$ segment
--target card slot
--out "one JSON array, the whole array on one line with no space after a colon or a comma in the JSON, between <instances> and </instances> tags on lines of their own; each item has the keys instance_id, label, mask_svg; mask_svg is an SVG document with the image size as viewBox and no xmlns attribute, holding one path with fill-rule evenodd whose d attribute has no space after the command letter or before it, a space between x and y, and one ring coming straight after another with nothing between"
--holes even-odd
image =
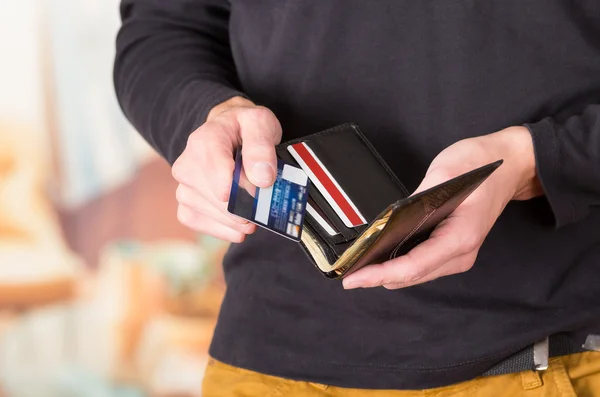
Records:
<instances>
[{"instance_id":1,"label":"card slot","mask_svg":"<svg viewBox=\"0 0 600 397\"><path fill-rule=\"evenodd\" d=\"M312 215L307 209L305 220L306 223L310 224L313 229L324 239L328 241L328 243L333 244L337 244L353 240L347 238L336 229L333 223L327 216L324 212L313 199L309 195L308 204L313 207L313 208L337 234L331 235Z\"/></svg>"},{"instance_id":2,"label":"card slot","mask_svg":"<svg viewBox=\"0 0 600 397\"><path fill-rule=\"evenodd\" d=\"M383 166L376 152L361 137L356 129L345 129L318 136L309 136L303 141L330 173L361 213L368 223L374 219L377 215L391 203L406 197L406 193L402 186L395 178L391 176L387 168Z\"/></svg>"},{"instance_id":3,"label":"card slot","mask_svg":"<svg viewBox=\"0 0 600 397\"><path fill-rule=\"evenodd\" d=\"M305 224L309 224L313 229L322 239L327 241L328 244L333 245L342 243L350 241L353 241L353 239L347 240L343 235L339 234L333 236L328 234L326 231L325 232L318 222L314 220L310 214L307 214L305 218Z\"/></svg>"},{"instance_id":4,"label":"card slot","mask_svg":"<svg viewBox=\"0 0 600 397\"><path fill-rule=\"evenodd\" d=\"M309 196L314 202L325 214L331 222L333 226L343 237L346 241L354 239L358 236L359 232L353 228L348 228L339 217L323 196L317 191L319 190L312 188L309 192Z\"/></svg>"},{"instance_id":5,"label":"card slot","mask_svg":"<svg viewBox=\"0 0 600 397\"><path fill-rule=\"evenodd\" d=\"M297 162L291 155L287 150L287 146L285 145L280 145L275 147L277 157L284 161L285 162L294 165L299 166Z\"/></svg>"},{"instance_id":6,"label":"card slot","mask_svg":"<svg viewBox=\"0 0 600 397\"><path fill-rule=\"evenodd\" d=\"M348 241L354 239L358 236L359 232L356 228L348 228L339 217L322 194L313 186L309 190L309 196L323 213L324 212L327 217L331 222L332 226L339 232L343 238L342 239L331 236L323 235L322 237L331 242L336 243L340 241ZM284 161L294 165L298 164L295 160L289 153L285 147L279 146L281 147L277 147L277 155ZM313 218L308 216L309 221L314 230L315 229L320 232L321 228ZM326 233L319 233L320 235Z\"/></svg>"}]
</instances>

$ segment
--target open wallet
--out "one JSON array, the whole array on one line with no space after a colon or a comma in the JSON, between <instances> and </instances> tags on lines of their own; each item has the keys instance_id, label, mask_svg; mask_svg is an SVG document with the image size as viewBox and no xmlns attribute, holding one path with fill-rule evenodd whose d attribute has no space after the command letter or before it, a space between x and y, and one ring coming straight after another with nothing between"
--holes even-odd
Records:
<instances>
[{"instance_id":1,"label":"open wallet","mask_svg":"<svg viewBox=\"0 0 600 397\"><path fill-rule=\"evenodd\" d=\"M411 195L355 124L349 123L281 144L276 147L277 156L283 161L300 167L305 171L311 182L303 227L299 243L313 263L325 277L337 279L342 278L368 264L379 263L402 255L427 238L435 227L455 210L466 198L502 164L502 160L483 166L415 195Z\"/></svg>"}]
</instances>

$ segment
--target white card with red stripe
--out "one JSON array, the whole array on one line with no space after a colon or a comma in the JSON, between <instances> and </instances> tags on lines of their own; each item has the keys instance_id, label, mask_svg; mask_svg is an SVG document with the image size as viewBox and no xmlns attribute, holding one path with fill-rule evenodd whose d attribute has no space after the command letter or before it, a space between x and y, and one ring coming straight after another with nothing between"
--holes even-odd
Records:
<instances>
[{"instance_id":1,"label":"white card with red stripe","mask_svg":"<svg viewBox=\"0 0 600 397\"><path fill-rule=\"evenodd\" d=\"M366 224L367 222L363 215L337 182L334 177L305 142L300 142L287 147L288 151L306 173L313 184L325 198L332 208L342 221L347 228L354 228Z\"/></svg>"}]
</instances>

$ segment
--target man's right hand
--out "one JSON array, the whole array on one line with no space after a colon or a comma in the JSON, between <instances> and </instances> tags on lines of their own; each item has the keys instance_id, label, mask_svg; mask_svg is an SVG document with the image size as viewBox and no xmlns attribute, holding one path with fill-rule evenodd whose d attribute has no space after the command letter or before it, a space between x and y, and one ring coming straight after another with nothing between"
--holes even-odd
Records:
<instances>
[{"instance_id":1,"label":"man's right hand","mask_svg":"<svg viewBox=\"0 0 600 397\"><path fill-rule=\"evenodd\" d=\"M235 97L211 109L205 123L190 135L185 149L172 168L173 176L179 184L176 195L179 204L177 216L180 222L193 230L232 242L242 242L246 235L254 232L257 226L227 212L227 204L232 181L234 166L234 152L237 147L242 146L243 165L250 182L259 187L270 187L276 179L277 161L274 147L281 141L281 127L275 115L267 108L258 106L247 100L240 97Z\"/></svg>"}]
</instances>

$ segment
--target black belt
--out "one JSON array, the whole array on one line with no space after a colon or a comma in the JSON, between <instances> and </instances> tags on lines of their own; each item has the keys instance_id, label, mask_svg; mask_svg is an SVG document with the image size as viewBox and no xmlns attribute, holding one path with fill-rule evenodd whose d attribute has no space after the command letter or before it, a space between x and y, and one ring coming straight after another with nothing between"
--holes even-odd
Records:
<instances>
[{"instance_id":1,"label":"black belt","mask_svg":"<svg viewBox=\"0 0 600 397\"><path fill-rule=\"evenodd\" d=\"M512 355L494 366L483 374L484 376L499 375L524 371L529 370L534 370L545 369L543 361L544 358L553 357L583 352L588 350L583 348L583 344L564 334L557 334L549 337L547 343L542 342L539 344L531 345ZM541 357L542 361L541 364L538 358L540 354L546 357Z\"/></svg>"}]
</instances>

